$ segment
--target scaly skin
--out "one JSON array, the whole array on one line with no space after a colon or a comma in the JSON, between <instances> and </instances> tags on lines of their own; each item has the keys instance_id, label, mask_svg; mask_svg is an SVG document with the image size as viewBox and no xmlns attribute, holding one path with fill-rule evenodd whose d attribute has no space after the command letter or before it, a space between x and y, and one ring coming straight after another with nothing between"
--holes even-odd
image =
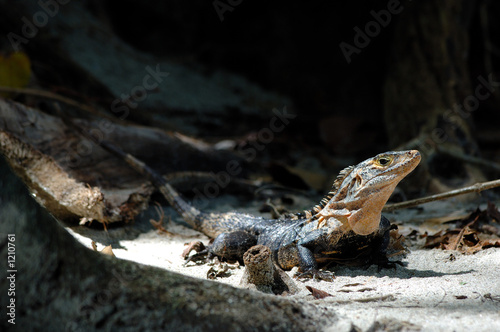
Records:
<instances>
[{"instance_id":1,"label":"scaly skin","mask_svg":"<svg viewBox=\"0 0 500 332\"><path fill-rule=\"evenodd\" d=\"M389 239L390 222L380 213L398 183L416 167L421 159L420 154L417 150L383 153L341 171L331 190L318 205L307 211L284 216L280 219L276 220L233 212L225 213L205 213L198 210L182 199L176 190L160 175L143 163L106 142L98 142L107 150L121 157L139 172L147 176L188 224L193 228L215 239L209 250L210 254L231 260L241 260L245 251L255 244L260 244L270 247L274 262L283 269L288 270L295 266L299 266L299 277L332 280L332 274L318 269L318 265L333 261L342 264L367 264L372 263L387 264L388 260L385 254Z\"/></svg>"}]
</instances>

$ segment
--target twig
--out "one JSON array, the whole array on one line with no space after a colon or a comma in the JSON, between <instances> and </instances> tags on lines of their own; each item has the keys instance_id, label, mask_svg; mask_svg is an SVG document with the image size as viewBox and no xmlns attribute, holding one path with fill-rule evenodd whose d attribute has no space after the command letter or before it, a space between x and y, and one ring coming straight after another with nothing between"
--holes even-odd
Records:
<instances>
[{"instance_id":1,"label":"twig","mask_svg":"<svg viewBox=\"0 0 500 332\"><path fill-rule=\"evenodd\" d=\"M429 202L448 198L456 196L474 192L478 193L482 191L498 187L500 187L500 179L492 181L479 183L477 183L471 186L442 193L434 195L424 197L399 203L389 204L384 207L383 211L387 212L399 209L411 207L425 203Z\"/></svg>"},{"instance_id":2,"label":"twig","mask_svg":"<svg viewBox=\"0 0 500 332\"><path fill-rule=\"evenodd\" d=\"M10 87L0 86L0 92L15 93L34 96L49 99L55 100L74 107L78 108L82 110L90 113L96 115L115 121L120 122L120 119L109 115L99 111L92 107L74 100L70 98L48 91L38 89L28 88L14 88Z\"/></svg>"}]
</instances>

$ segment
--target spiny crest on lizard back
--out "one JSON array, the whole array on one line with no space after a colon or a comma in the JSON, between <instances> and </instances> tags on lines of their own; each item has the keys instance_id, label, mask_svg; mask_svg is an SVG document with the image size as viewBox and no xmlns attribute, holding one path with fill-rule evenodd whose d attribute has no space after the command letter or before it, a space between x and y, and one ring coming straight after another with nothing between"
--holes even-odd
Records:
<instances>
[{"instance_id":1,"label":"spiny crest on lizard back","mask_svg":"<svg viewBox=\"0 0 500 332\"><path fill-rule=\"evenodd\" d=\"M306 210L300 212L292 213L283 214L282 218L295 220L298 219L307 219L312 217L322 210L325 206L333 197L346 177L351 173L355 166L348 166L339 172L333 184L331 189L321 200L319 204L315 205L312 209Z\"/></svg>"},{"instance_id":2,"label":"spiny crest on lizard back","mask_svg":"<svg viewBox=\"0 0 500 332\"><path fill-rule=\"evenodd\" d=\"M332 191L331 189L330 193L335 193L338 189L344 180L352 171L355 167L356 166L349 166L344 169L340 171L333 184Z\"/></svg>"}]
</instances>

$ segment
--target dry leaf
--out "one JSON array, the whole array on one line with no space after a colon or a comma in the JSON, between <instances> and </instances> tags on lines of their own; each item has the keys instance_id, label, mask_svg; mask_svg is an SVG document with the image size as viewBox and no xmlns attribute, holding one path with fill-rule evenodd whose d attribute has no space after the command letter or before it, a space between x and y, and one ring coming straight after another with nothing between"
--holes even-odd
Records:
<instances>
[{"instance_id":1,"label":"dry leaf","mask_svg":"<svg viewBox=\"0 0 500 332\"><path fill-rule=\"evenodd\" d=\"M500 247L500 239L497 234L500 234L500 228L496 219L500 217L500 213L494 203L488 202L488 208L482 212L479 208L466 217L455 222L456 229L445 231L440 231L432 235L428 235L426 239L425 248L436 248L450 250L457 250L465 253L472 254L483 249L491 247Z\"/></svg>"},{"instance_id":2,"label":"dry leaf","mask_svg":"<svg viewBox=\"0 0 500 332\"><path fill-rule=\"evenodd\" d=\"M391 251L388 255L388 257L392 257L400 255L407 253L407 249L405 245L404 246L405 237L401 234L399 233L398 229L395 229L390 231L390 242L388 247Z\"/></svg>"},{"instance_id":3,"label":"dry leaf","mask_svg":"<svg viewBox=\"0 0 500 332\"><path fill-rule=\"evenodd\" d=\"M229 270L229 265L225 263L218 266L212 266L207 272L207 279L216 280L214 279L228 277L232 274Z\"/></svg>"},{"instance_id":4,"label":"dry leaf","mask_svg":"<svg viewBox=\"0 0 500 332\"><path fill-rule=\"evenodd\" d=\"M332 296L332 295L326 292L315 288L310 286L306 286L306 290L307 289L310 291L314 298L318 299L322 299L326 297Z\"/></svg>"}]
</instances>

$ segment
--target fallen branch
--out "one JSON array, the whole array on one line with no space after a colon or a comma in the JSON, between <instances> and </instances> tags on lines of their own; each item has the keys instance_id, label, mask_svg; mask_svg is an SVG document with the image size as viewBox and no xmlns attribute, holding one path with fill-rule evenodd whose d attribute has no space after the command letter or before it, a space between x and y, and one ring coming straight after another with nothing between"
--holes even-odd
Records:
<instances>
[{"instance_id":1,"label":"fallen branch","mask_svg":"<svg viewBox=\"0 0 500 332\"><path fill-rule=\"evenodd\" d=\"M482 191L498 187L500 187L500 179L492 181L479 183L477 183L471 186L458 189L438 194L398 203L390 204L386 205L383 210L385 212L394 211L392 210L407 208L426 203L433 201L445 199L456 196L474 192L478 193Z\"/></svg>"}]
</instances>

